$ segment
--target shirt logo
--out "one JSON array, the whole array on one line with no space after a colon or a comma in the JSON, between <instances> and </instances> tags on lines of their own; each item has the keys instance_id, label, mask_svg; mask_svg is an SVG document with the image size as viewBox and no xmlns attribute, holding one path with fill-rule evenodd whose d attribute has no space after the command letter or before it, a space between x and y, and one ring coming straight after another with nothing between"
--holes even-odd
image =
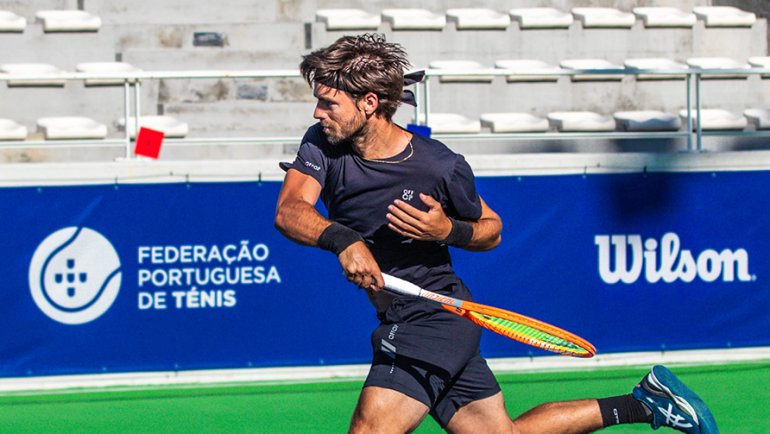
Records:
<instances>
[{"instance_id":1,"label":"shirt logo","mask_svg":"<svg viewBox=\"0 0 770 434\"><path fill-rule=\"evenodd\" d=\"M409 201L413 198L414 192L414 190L403 189L402 199L405 201Z\"/></svg>"}]
</instances>

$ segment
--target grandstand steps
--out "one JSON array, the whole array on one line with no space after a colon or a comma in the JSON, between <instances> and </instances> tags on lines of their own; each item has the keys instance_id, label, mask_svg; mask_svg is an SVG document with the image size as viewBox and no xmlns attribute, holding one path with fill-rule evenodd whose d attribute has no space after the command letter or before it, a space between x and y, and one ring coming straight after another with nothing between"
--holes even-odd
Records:
<instances>
[{"instance_id":1,"label":"grandstand steps","mask_svg":"<svg viewBox=\"0 0 770 434\"><path fill-rule=\"evenodd\" d=\"M334 0L231 0L225 5L184 0L36 0L30 1L0 0L0 10L12 10L29 21L23 33L0 33L0 63L48 63L66 71L74 71L77 63L121 60L145 71L236 70L296 70L303 55L329 44L344 34L363 33L358 31L329 31L314 17L318 9L352 7L376 14L385 9L424 7L405 0L373 0L359 3ZM436 60L472 60L492 69L498 60L515 59L540 60L555 65L566 59L603 59L619 65L628 59L664 58L683 63L692 57L727 57L743 63L751 56L767 56L767 21L761 18L751 27L709 28L699 19L692 28L646 28L638 18L631 28L585 28L577 20L567 29L521 29L515 20L505 30L458 30L451 20L441 31L392 30L386 21L377 30L406 48L414 69L423 69ZM167 114L189 124L189 137L243 137L300 136L313 121L314 100L310 88L299 78L247 79L156 79L142 81L141 111L143 115ZM523 112L542 117L554 111L591 111L606 115L625 110L656 110L675 114L686 105L685 80L641 81L630 75L617 82L573 82L566 75L551 83L508 83L499 75L490 83L439 83L437 78L430 79L430 112L458 113L477 121L482 113ZM0 118L11 118L34 132L36 119L46 116L88 116L108 126L110 138L123 137L115 122L124 115L123 87L84 87L81 82L69 81L64 88L8 88L0 83ZM744 80L704 80L701 90L702 108L721 108L738 114L747 108L770 107L770 80L754 75ZM79 7L102 18L101 30L91 33L45 33L35 19L36 11L48 9L75 9ZM531 7L533 3L523 0L484 0L474 6L504 12L514 8ZM673 6L685 11L712 3L706 0L653 0L649 6ZM195 33L224 33L224 47L195 46ZM438 13L468 4L455 0L433 0L425 8ZM556 151L575 149L605 149L601 145L578 147L560 141L545 145ZM394 120L405 126L414 115L413 107L401 107ZM212 146L209 156L253 155L254 150L224 151ZM595 2L572 0L552 5L563 11ZM630 11L629 3L623 0L602 1L602 6ZM536 149L534 144L511 144L512 149ZM70 158L58 149L50 158Z\"/></svg>"},{"instance_id":2,"label":"grandstand steps","mask_svg":"<svg viewBox=\"0 0 770 434\"><path fill-rule=\"evenodd\" d=\"M162 104L171 103L189 103L246 100L257 102L305 102L315 103L310 86L300 78L254 78L232 79L165 79L159 80L157 102Z\"/></svg>"},{"instance_id":3,"label":"grandstand steps","mask_svg":"<svg viewBox=\"0 0 770 434\"><path fill-rule=\"evenodd\" d=\"M682 61L690 57L730 57L742 62L753 56L764 55L767 51L767 22L761 19L751 28L705 28L703 21L698 21L693 28L645 28L641 21L637 21L631 29L611 28L583 28L579 22L574 22L568 29L519 29L518 22L512 22L506 30L456 30L454 22L449 22L442 31L391 30L389 22L381 24L378 32L385 34L388 40L402 44L409 54L410 59L415 66L425 65L434 60L474 60L492 66L495 61L509 58L532 59L555 63L565 59L584 58L601 58L618 64L629 58L662 57ZM327 31L322 23L313 23L313 49L330 44L342 35L364 33L364 31Z\"/></svg>"},{"instance_id":4,"label":"grandstand steps","mask_svg":"<svg viewBox=\"0 0 770 434\"><path fill-rule=\"evenodd\" d=\"M20 16L24 17L27 21L28 27L35 22L35 17L37 12L43 10L77 9L77 0L0 0L0 10L4 10L11 11Z\"/></svg>"},{"instance_id":5,"label":"grandstand steps","mask_svg":"<svg viewBox=\"0 0 770 434\"><path fill-rule=\"evenodd\" d=\"M0 85L0 111L3 117L9 118L27 127L31 134L36 131L36 120L41 117L62 116L83 116L92 118L108 126L108 131L113 132L117 131L113 125L120 117L124 116L123 87L119 86L103 86L85 87L83 83L70 81L62 88L40 87L7 88ZM143 97L148 99L157 94L157 85L148 84L143 90ZM150 109L155 110L154 106Z\"/></svg>"},{"instance_id":6,"label":"grandstand steps","mask_svg":"<svg viewBox=\"0 0 770 434\"><path fill-rule=\"evenodd\" d=\"M189 137L301 137L309 126L316 122L312 117L315 103L311 102L284 102L230 101L190 103L181 102L164 104L164 114L186 122L189 127Z\"/></svg>"},{"instance_id":7,"label":"grandstand steps","mask_svg":"<svg viewBox=\"0 0 770 434\"><path fill-rule=\"evenodd\" d=\"M121 57L122 61L144 70L166 71L173 70L185 71L194 70L198 71L207 70L281 70L288 69L297 70L302 58L303 52L290 50L266 52L258 51L226 50L197 47L193 49L163 50L133 50L122 52Z\"/></svg>"},{"instance_id":8,"label":"grandstand steps","mask_svg":"<svg viewBox=\"0 0 770 434\"><path fill-rule=\"evenodd\" d=\"M459 113L474 119L487 112L524 112L543 117L551 111L562 111L567 107L572 111L588 110L609 115L616 111L633 110L656 110L673 113L686 106L687 89L685 80L668 80L638 81L632 76L625 76L621 82L572 82L565 76L554 82L530 82L506 83L504 77L495 77L492 83L440 83L435 77L430 80L430 111ZM770 80L754 75L746 79L728 80L704 80L701 84L701 102L703 107L719 107L740 113L747 106L762 106L770 101L766 90L770 84ZM695 105L695 93L693 89L691 102Z\"/></svg>"},{"instance_id":9,"label":"grandstand steps","mask_svg":"<svg viewBox=\"0 0 770 434\"><path fill-rule=\"evenodd\" d=\"M28 25L23 33L0 33L0 63L48 63L66 71L74 71L76 64L83 62L91 62L110 61L114 60L114 45L111 37L107 34L98 32L54 33L44 33L40 25Z\"/></svg>"},{"instance_id":10,"label":"grandstand steps","mask_svg":"<svg viewBox=\"0 0 770 434\"><path fill-rule=\"evenodd\" d=\"M281 52L287 50L305 50L305 25L300 22L270 22L264 23L189 24L164 23L160 24L109 24L104 26L105 30L109 29L115 42L114 49L118 51L167 49L227 50L262 52ZM225 46L219 47L194 46L194 37L195 33L223 33Z\"/></svg>"},{"instance_id":11,"label":"grandstand steps","mask_svg":"<svg viewBox=\"0 0 770 434\"><path fill-rule=\"evenodd\" d=\"M185 0L111 0L107 1L97 0L85 0L85 10L93 14L99 15L105 23L150 24L194 24L207 23L226 24L250 22L270 23L277 21L296 21L296 17L299 12L291 5L298 1L263 0L259 1L249 0L229 0L225 3L214 3L193 2Z\"/></svg>"}]
</instances>

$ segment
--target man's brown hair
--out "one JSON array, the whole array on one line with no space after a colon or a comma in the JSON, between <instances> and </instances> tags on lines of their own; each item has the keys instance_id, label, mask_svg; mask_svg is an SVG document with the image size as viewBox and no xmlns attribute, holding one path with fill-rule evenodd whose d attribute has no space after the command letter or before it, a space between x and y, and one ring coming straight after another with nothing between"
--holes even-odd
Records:
<instances>
[{"instance_id":1,"label":"man's brown hair","mask_svg":"<svg viewBox=\"0 0 770 434\"><path fill-rule=\"evenodd\" d=\"M376 34L366 34L357 36L344 36L328 47L322 48L304 56L299 70L306 81L312 86L316 83L346 92L352 98L357 100L371 91L379 97L379 105L375 113L382 116L387 120L391 120L401 102L404 84L404 70L410 66L406 53L399 44L386 42L385 36Z\"/></svg>"}]
</instances>

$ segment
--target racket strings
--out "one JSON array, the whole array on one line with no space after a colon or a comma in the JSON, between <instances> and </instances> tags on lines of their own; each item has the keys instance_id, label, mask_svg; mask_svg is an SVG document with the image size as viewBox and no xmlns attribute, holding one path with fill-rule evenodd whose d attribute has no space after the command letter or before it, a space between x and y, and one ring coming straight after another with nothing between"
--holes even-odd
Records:
<instances>
[{"instance_id":1,"label":"racket strings","mask_svg":"<svg viewBox=\"0 0 770 434\"><path fill-rule=\"evenodd\" d=\"M477 322L485 322L488 327L497 328L499 333L528 344L537 346L550 351L554 351L560 353L569 353L578 355L582 354L589 355L588 351L580 346L570 341L535 328L502 318L476 312L469 312Z\"/></svg>"}]
</instances>

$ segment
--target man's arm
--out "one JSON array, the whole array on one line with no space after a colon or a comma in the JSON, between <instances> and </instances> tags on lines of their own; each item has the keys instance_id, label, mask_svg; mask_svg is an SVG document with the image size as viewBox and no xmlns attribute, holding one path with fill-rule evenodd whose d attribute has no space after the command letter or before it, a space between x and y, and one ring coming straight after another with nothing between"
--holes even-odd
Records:
<instances>
[{"instance_id":1,"label":"man's arm","mask_svg":"<svg viewBox=\"0 0 770 434\"><path fill-rule=\"evenodd\" d=\"M287 173L278 199L274 224L277 230L289 239L302 245L320 247L319 240L324 232L328 231L333 222L325 218L316 210L314 206L320 196L322 187L315 179L296 170L290 169ZM363 288L378 290L385 286L379 267L364 242L358 241L351 244L338 253L338 258L348 280ZM327 232L327 236L334 231Z\"/></svg>"},{"instance_id":2,"label":"man's arm","mask_svg":"<svg viewBox=\"0 0 770 434\"><path fill-rule=\"evenodd\" d=\"M386 216L390 222L389 227L393 230L403 235L420 240L441 242L446 241L453 229L453 222L446 216L440 203L428 195L420 194L420 198L430 209L426 212L421 211L402 201L397 200L389 208L390 213ZM502 222L499 216L487 206L481 197L482 215L477 221L467 221L473 231L470 240L460 248L471 251L485 251L493 249L498 246L501 240Z\"/></svg>"},{"instance_id":3,"label":"man's arm","mask_svg":"<svg viewBox=\"0 0 770 434\"><path fill-rule=\"evenodd\" d=\"M278 199L274 224L277 230L290 240L303 245L317 247L319 236L332 222L323 217L314 206L321 194L321 186L315 179L296 170L289 169L286 175Z\"/></svg>"}]
</instances>

